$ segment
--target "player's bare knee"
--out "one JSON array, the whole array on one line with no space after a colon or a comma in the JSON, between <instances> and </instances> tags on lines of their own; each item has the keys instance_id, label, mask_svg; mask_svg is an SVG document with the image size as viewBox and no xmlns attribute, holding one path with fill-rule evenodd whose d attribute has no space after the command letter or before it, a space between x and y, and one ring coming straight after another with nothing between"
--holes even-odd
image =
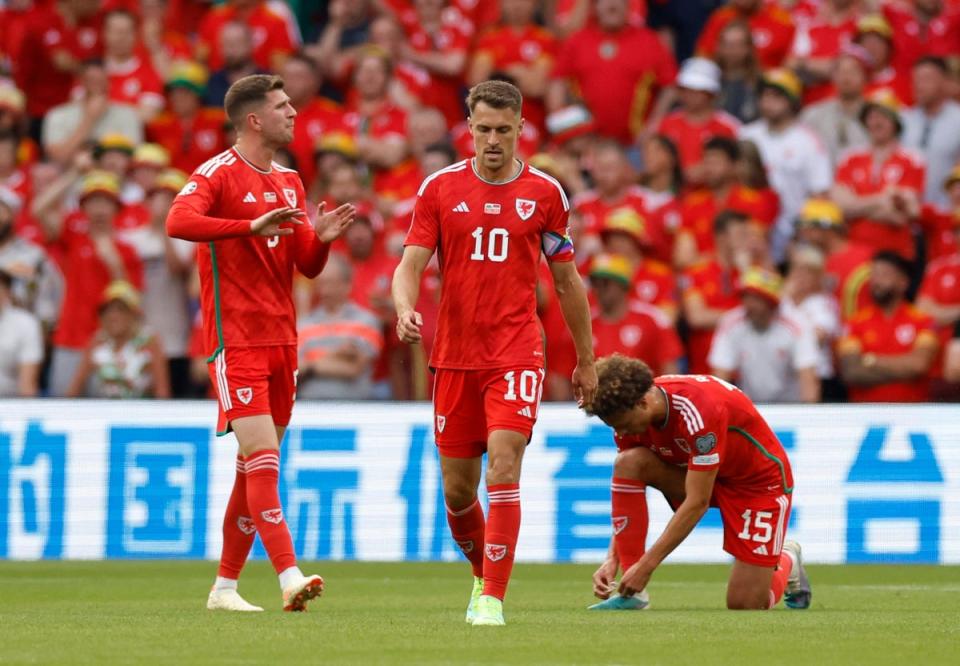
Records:
<instances>
[{"instance_id":1,"label":"player's bare knee","mask_svg":"<svg viewBox=\"0 0 960 666\"><path fill-rule=\"evenodd\" d=\"M443 482L444 499L448 508L454 511L458 511L471 505L477 499L476 487L471 487L470 483L463 479L449 479L445 478Z\"/></svg>"},{"instance_id":2,"label":"player's bare knee","mask_svg":"<svg viewBox=\"0 0 960 666\"><path fill-rule=\"evenodd\" d=\"M487 485L492 485L516 483L519 481L520 473L521 456L505 455L499 455L489 459L486 475L486 481Z\"/></svg>"},{"instance_id":3,"label":"player's bare knee","mask_svg":"<svg viewBox=\"0 0 960 666\"><path fill-rule=\"evenodd\" d=\"M644 447L637 447L624 450L618 453L614 463L614 476L642 481L649 481L654 466L659 462L650 450Z\"/></svg>"}]
</instances>

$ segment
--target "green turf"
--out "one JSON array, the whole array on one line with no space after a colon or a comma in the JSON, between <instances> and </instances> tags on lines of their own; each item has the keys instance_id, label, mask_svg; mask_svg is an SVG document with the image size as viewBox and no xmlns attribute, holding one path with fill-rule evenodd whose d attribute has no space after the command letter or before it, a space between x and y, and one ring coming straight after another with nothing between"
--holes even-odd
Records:
<instances>
[{"instance_id":1,"label":"green turf","mask_svg":"<svg viewBox=\"0 0 960 666\"><path fill-rule=\"evenodd\" d=\"M650 585L653 609L639 613L587 613L591 567L571 565L517 565L505 610L507 628L472 628L462 621L470 586L469 572L464 564L325 563L303 569L323 573L328 591L307 614L280 613L278 587L268 565L258 561L247 568L240 588L249 600L268 608L268 613L245 615L207 612L203 605L216 566L197 562L1 563L0 568L0 663L310 664L314 663L481 664L736 664L766 666L772 664L897 664L955 664L960 643L960 567L810 567L815 602L809 611L730 612L723 609L726 566L663 566Z\"/></svg>"}]
</instances>

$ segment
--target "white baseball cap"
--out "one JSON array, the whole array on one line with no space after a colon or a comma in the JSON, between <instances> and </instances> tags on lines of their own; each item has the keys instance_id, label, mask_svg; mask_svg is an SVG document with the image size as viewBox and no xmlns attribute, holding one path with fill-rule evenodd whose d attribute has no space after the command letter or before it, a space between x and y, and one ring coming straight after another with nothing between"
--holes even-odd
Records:
<instances>
[{"instance_id":1,"label":"white baseball cap","mask_svg":"<svg viewBox=\"0 0 960 666\"><path fill-rule=\"evenodd\" d=\"M720 90L721 69L711 60L699 57L694 57L685 61L682 65L676 80L678 87L718 94Z\"/></svg>"}]
</instances>

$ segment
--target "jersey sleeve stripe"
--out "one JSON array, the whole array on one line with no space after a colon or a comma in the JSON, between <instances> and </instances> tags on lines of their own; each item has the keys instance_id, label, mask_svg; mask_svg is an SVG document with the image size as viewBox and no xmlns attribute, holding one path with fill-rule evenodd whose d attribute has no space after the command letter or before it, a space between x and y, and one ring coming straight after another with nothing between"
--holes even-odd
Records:
<instances>
[{"instance_id":1,"label":"jersey sleeve stripe","mask_svg":"<svg viewBox=\"0 0 960 666\"><path fill-rule=\"evenodd\" d=\"M196 170L196 174L209 178L219 167L232 165L236 161L236 157L230 154L224 153L209 160Z\"/></svg>"},{"instance_id":2,"label":"jersey sleeve stripe","mask_svg":"<svg viewBox=\"0 0 960 666\"><path fill-rule=\"evenodd\" d=\"M554 185L560 194L563 205L564 211L569 211L570 207L566 194L563 188L557 180L551 176L531 166L529 169L530 172L545 179Z\"/></svg>"},{"instance_id":3,"label":"jersey sleeve stripe","mask_svg":"<svg viewBox=\"0 0 960 666\"><path fill-rule=\"evenodd\" d=\"M466 160L460 162L441 169L426 177L418 190L417 195L418 197L422 196L426 188L432 180L443 174L460 171L466 168Z\"/></svg>"},{"instance_id":4,"label":"jersey sleeve stripe","mask_svg":"<svg viewBox=\"0 0 960 666\"><path fill-rule=\"evenodd\" d=\"M691 418L699 430L704 428L704 423L701 414L694 404L686 397L678 395L674 395L674 399L678 404L683 406L689 413Z\"/></svg>"}]
</instances>

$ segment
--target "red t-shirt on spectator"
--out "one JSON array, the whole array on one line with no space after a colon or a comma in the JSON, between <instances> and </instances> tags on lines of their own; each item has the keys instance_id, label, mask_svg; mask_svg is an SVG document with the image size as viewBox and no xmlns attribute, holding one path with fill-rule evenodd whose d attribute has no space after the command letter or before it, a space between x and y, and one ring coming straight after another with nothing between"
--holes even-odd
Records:
<instances>
[{"instance_id":1,"label":"red t-shirt on spectator","mask_svg":"<svg viewBox=\"0 0 960 666\"><path fill-rule=\"evenodd\" d=\"M953 254L932 262L927 265L924 278L918 296L924 296L943 306L953 306L960 305L960 254Z\"/></svg>"},{"instance_id":2,"label":"red t-shirt on spectator","mask_svg":"<svg viewBox=\"0 0 960 666\"><path fill-rule=\"evenodd\" d=\"M670 266L652 259L644 259L634 273L631 300L637 307L654 306L658 311L671 317L675 316L677 311L677 298L676 279Z\"/></svg>"},{"instance_id":3,"label":"red t-shirt on spectator","mask_svg":"<svg viewBox=\"0 0 960 666\"><path fill-rule=\"evenodd\" d=\"M872 257L875 251L869 247L855 243L848 243L844 249L828 255L825 262L825 269L828 285L833 291L840 306L841 317L846 321L858 311L872 304L872 300L868 288Z\"/></svg>"},{"instance_id":4,"label":"red t-shirt on spectator","mask_svg":"<svg viewBox=\"0 0 960 666\"><path fill-rule=\"evenodd\" d=\"M940 208L932 204L924 204L921 209L921 214L919 222L924 238L926 250L926 262L930 262L954 254L958 249L956 230L960 213Z\"/></svg>"},{"instance_id":5,"label":"red t-shirt on spectator","mask_svg":"<svg viewBox=\"0 0 960 666\"><path fill-rule=\"evenodd\" d=\"M696 49L698 54L710 58L714 57L720 33L731 22L738 19L745 20L750 26L759 61L764 70L782 65L793 43L795 28L793 20L788 12L775 4L763 4L750 16L743 15L738 9L728 6L722 7L711 14L699 38Z\"/></svg>"},{"instance_id":6,"label":"red t-shirt on spectator","mask_svg":"<svg viewBox=\"0 0 960 666\"><path fill-rule=\"evenodd\" d=\"M354 109L348 109L343 116L343 124L347 131L358 137L368 136L374 139L383 139L393 136L407 140L407 112L401 108L390 103L383 103L375 114L368 118L362 116ZM373 189L380 196L396 200L402 200L414 195L420 184L420 171L415 159L409 157L389 169L373 168Z\"/></svg>"},{"instance_id":7,"label":"red t-shirt on spectator","mask_svg":"<svg viewBox=\"0 0 960 666\"><path fill-rule=\"evenodd\" d=\"M190 173L201 164L214 155L226 149L224 134L223 130L226 118L223 110L212 108L202 108L193 119L185 121L166 111L160 114L147 126L147 135L150 141L160 144L171 154L171 167Z\"/></svg>"},{"instance_id":8,"label":"red t-shirt on spectator","mask_svg":"<svg viewBox=\"0 0 960 666\"><path fill-rule=\"evenodd\" d=\"M297 160L297 168L305 184L310 185L316 175L315 156L316 141L324 134L339 130L344 132L343 111L338 104L326 98L316 97L301 109L297 109L297 116L295 121L293 139L288 148Z\"/></svg>"},{"instance_id":9,"label":"red t-shirt on spectator","mask_svg":"<svg viewBox=\"0 0 960 666\"><path fill-rule=\"evenodd\" d=\"M163 85L160 78L149 59L141 56L134 56L131 60L121 66L107 65L107 71L109 82L109 98L113 101L138 106L146 104L159 108L163 106L165 102L163 95Z\"/></svg>"},{"instance_id":10,"label":"red t-shirt on spectator","mask_svg":"<svg viewBox=\"0 0 960 666\"><path fill-rule=\"evenodd\" d=\"M291 54L297 47L297 38L286 18L272 10L265 2L261 2L245 16L235 7L227 5L212 8L202 21L199 27L197 51L198 59L205 61L207 67L211 72L221 69L224 64L220 43L220 34L223 27L229 22L238 21L249 26L252 31L254 48L253 59L259 68L266 70L273 69L275 57Z\"/></svg>"},{"instance_id":11,"label":"red t-shirt on spectator","mask_svg":"<svg viewBox=\"0 0 960 666\"><path fill-rule=\"evenodd\" d=\"M66 282L66 288L61 315L53 339L55 345L75 349L85 348L98 327L98 308L105 290L112 280L109 270L100 258L88 234L89 223L81 211L76 211L65 218L62 233L56 244L59 248L62 273L71 277ZM140 290L143 285L142 264L133 248L115 239L114 244L124 264L127 280Z\"/></svg>"},{"instance_id":12,"label":"red t-shirt on spectator","mask_svg":"<svg viewBox=\"0 0 960 666\"><path fill-rule=\"evenodd\" d=\"M920 156L905 148L897 148L883 164L874 164L873 155L871 149L855 150L847 154L838 165L835 182L846 187L860 197L877 194L891 187L897 187L913 190L921 201L924 189L925 167ZM849 221L849 237L851 241L863 244L876 250L895 250L910 259L914 256L913 239L909 225L896 226L875 221L865 218L857 218Z\"/></svg>"},{"instance_id":13,"label":"red t-shirt on spectator","mask_svg":"<svg viewBox=\"0 0 960 666\"><path fill-rule=\"evenodd\" d=\"M735 138L740 124L736 118L726 112L718 110L713 113L706 123L693 123L683 111L679 110L666 115L661 122L657 132L670 138L677 146L679 152L681 164L684 168L701 163L704 143L711 138L718 136Z\"/></svg>"},{"instance_id":14,"label":"red t-shirt on spectator","mask_svg":"<svg viewBox=\"0 0 960 666\"><path fill-rule=\"evenodd\" d=\"M599 358L617 353L642 360L649 366L655 375L661 374L665 364L676 361L683 355L682 346L675 331L659 312L651 307L633 305L623 318L615 322L604 319L597 309L592 314L593 347L595 356Z\"/></svg>"},{"instance_id":15,"label":"red t-shirt on spectator","mask_svg":"<svg viewBox=\"0 0 960 666\"><path fill-rule=\"evenodd\" d=\"M690 193L681 200L682 219L680 232L692 234L699 253L714 252L715 242L713 227L716 216L724 210L734 210L747 215L768 230L773 223L778 211L778 206L772 206L770 198L759 191L738 184L731 187L725 198L721 200L717 199L711 190L704 188Z\"/></svg>"},{"instance_id":16,"label":"red t-shirt on spectator","mask_svg":"<svg viewBox=\"0 0 960 666\"><path fill-rule=\"evenodd\" d=\"M882 7L883 13L893 30L894 67L907 74L919 57L926 55L940 56L948 58L960 56L960 12L956 7L946 8L925 26L918 20L911 5L887 2Z\"/></svg>"},{"instance_id":17,"label":"red t-shirt on spectator","mask_svg":"<svg viewBox=\"0 0 960 666\"><path fill-rule=\"evenodd\" d=\"M847 20L836 24L816 18L806 29L802 39L799 35L794 44L794 54L803 58L816 59L834 59L838 57L844 46L852 40L856 32L856 18L852 17ZM829 81L805 86L803 100L806 105L821 101L835 94L834 85Z\"/></svg>"},{"instance_id":18,"label":"red t-shirt on spectator","mask_svg":"<svg viewBox=\"0 0 960 666\"><path fill-rule=\"evenodd\" d=\"M561 45L553 78L566 78L579 93L593 115L599 133L629 145L641 130L659 90L673 84L676 77L676 62L654 31L640 27L627 27L615 33L609 33L595 27L588 27L577 32Z\"/></svg>"},{"instance_id":19,"label":"red t-shirt on spectator","mask_svg":"<svg viewBox=\"0 0 960 666\"><path fill-rule=\"evenodd\" d=\"M684 296L694 292L700 295L706 307L724 311L737 307L740 303L738 292L738 275L736 271L722 267L715 259L689 268L682 276L682 289ZM710 368L707 359L714 332L712 329L690 329L688 341L688 371L692 374L710 374Z\"/></svg>"},{"instance_id":20,"label":"red t-shirt on spectator","mask_svg":"<svg viewBox=\"0 0 960 666\"><path fill-rule=\"evenodd\" d=\"M418 53L436 53L448 56L470 50L470 36L460 25L444 22L438 33L431 35L418 24L407 27L407 37L411 48ZM448 76L432 73L432 94L428 96L428 105L439 109L447 120L447 124L450 128L464 118L465 113L461 90L463 83L462 76Z\"/></svg>"}]
</instances>

